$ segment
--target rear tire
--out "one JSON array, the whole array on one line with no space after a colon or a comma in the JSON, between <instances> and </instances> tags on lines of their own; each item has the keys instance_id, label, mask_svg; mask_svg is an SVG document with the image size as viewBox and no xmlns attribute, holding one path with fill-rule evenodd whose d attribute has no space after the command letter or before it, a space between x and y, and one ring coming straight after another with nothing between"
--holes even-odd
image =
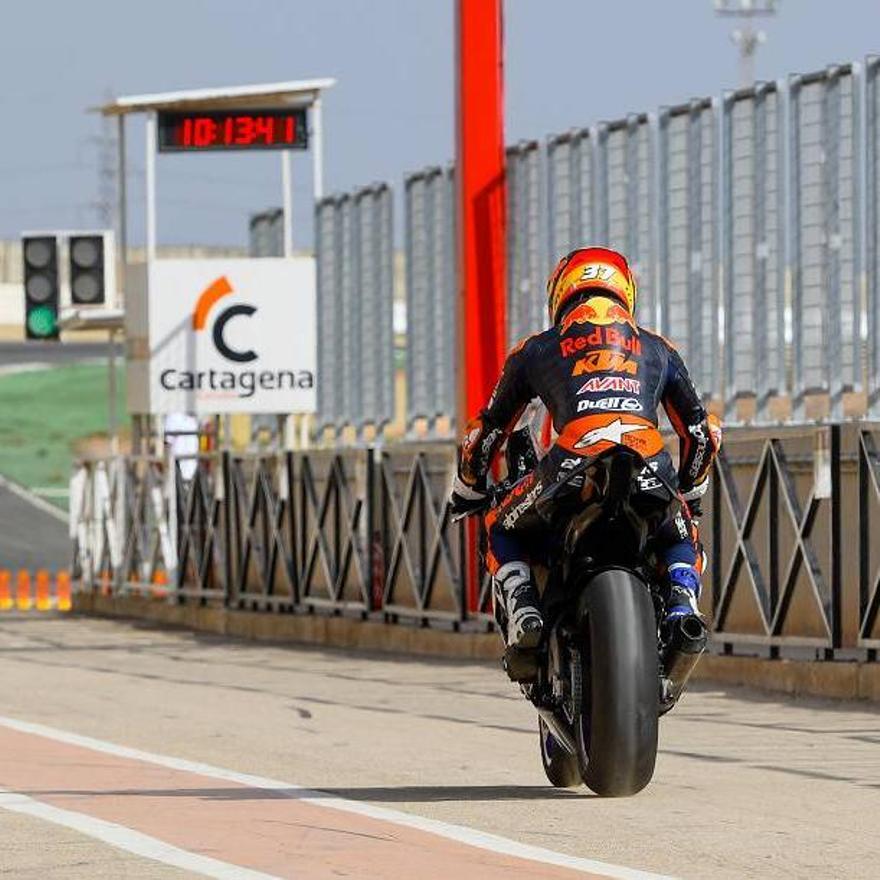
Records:
<instances>
[{"instance_id":1,"label":"rear tire","mask_svg":"<svg viewBox=\"0 0 880 880\"><path fill-rule=\"evenodd\" d=\"M600 796L629 796L641 791L652 778L657 752L659 705L659 662L654 605L646 584L634 573L621 569L610 569L598 574L585 589L582 600L584 685L580 717L575 725L583 783Z\"/></svg>"},{"instance_id":2,"label":"rear tire","mask_svg":"<svg viewBox=\"0 0 880 880\"><path fill-rule=\"evenodd\" d=\"M539 716L538 723L542 764L547 778L554 787L561 788L578 788L583 784L577 757L569 754L555 738L543 720Z\"/></svg>"}]
</instances>

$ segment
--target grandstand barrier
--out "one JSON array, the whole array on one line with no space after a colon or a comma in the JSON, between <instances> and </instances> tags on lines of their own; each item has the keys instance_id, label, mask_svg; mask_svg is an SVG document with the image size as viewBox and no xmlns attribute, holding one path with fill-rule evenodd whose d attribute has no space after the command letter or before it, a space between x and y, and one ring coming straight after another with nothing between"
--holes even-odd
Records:
<instances>
[{"instance_id":1,"label":"grandstand barrier","mask_svg":"<svg viewBox=\"0 0 880 880\"><path fill-rule=\"evenodd\" d=\"M450 521L447 496L455 461L454 445L437 442L254 455L199 454L194 475L187 480L178 460L117 459L79 462L74 478L83 488L70 530L75 537L74 581L79 592L118 596L132 594L169 603L259 613L329 616L475 633L492 629L488 578L484 576L478 600L469 606L463 578L465 530ZM712 626L711 650L717 654L777 658L876 661L880 638L880 527L880 455L876 443L879 424L851 422L842 424L739 429L728 432L705 504L701 532L709 562L701 604Z\"/></svg>"}]
</instances>

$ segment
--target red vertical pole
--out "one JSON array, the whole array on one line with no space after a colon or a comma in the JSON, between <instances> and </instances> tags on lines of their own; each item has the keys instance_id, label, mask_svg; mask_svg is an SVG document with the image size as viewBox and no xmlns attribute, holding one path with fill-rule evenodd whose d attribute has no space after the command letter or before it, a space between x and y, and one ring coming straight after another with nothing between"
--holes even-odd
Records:
<instances>
[{"instance_id":1,"label":"red vertical pole","mask_svg":"<svg viewBox=\"0 0 880 880\"><path fill-rule=\"evenodd\" d=\"M504 179L503 54L502 0L457 0L457 160L459 311L459 359L460 369L458 423L460 430L488 399L503 363L506 349L506 205ZM479 591L476 547L477 525L472 519L468 521L467 600L470 611L477 610Z\"/></svg>"}]
</instances>

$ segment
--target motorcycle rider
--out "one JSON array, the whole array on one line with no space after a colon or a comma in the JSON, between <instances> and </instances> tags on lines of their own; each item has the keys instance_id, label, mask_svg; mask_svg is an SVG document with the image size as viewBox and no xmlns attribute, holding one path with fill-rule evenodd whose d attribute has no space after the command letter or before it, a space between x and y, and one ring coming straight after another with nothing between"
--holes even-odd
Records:
<instances>
[{"instance_id":1,"label":"motorcycle rider","mask_svg":"<svg viewBox=\"0 0 880 880\"><path fill-rule=\"evenodd\" d=\"M695 510L707 488L710 465L720 443L720 426L711 424L680 355L667 340L635 323L636 283L624 255L603 247L580 247L561 259L547 283L550 328L524 339L511 350L489 402L466 426L451 497L453 514L475 513L486 506L488 475L496 454L531 400L539 398L547 408L557 438L541 460L486 517L488 544L487 564L492 575L495 612L509 648L532 648L540 642L543 620L528 551L546 540L548 526L535 509L535 501L550 485L566 481L568 473L582 459L623 444L637 451L655 472L679 490L682 504L675 504L653 537L657 557L665 569L668 619L697 613L700 588L695 530L688 505ZM679 439L679 464L676 470L659 432L657 410L662 405ZM645 489L659 482L655 474L643 472L638 479Z\"/></svg>"}]
</instances>

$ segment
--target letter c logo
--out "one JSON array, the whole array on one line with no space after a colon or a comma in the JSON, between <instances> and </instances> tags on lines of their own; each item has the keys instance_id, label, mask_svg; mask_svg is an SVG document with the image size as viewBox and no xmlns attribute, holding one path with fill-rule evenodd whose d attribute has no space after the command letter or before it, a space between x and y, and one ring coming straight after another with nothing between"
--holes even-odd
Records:
<instances>
[{"instance_id":1,"label":"letter c logo","mask_svg":"<svg viewBox=\"0 0 880 880\"><path fill-rule=\"evenodd\" d=\"M224 334L226 324L233 318L239 315L251 316L257 311L256 307L249 305L242 304L229 307L218 316L213 326L213 342L220 354L229 360L236 362L243 363L255 360L258 356L254 350L238 351L229 347L225 341Z\"/></svg>"}]
</instances>

